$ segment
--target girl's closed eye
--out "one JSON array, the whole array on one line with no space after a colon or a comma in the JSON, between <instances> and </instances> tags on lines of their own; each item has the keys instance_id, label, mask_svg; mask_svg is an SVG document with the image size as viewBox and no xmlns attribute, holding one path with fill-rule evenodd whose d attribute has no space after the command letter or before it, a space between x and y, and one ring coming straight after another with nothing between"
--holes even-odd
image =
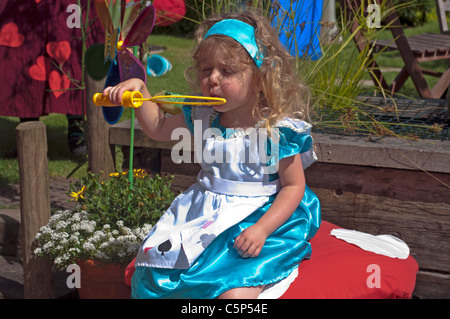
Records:
<instances>
[{"instance_id":1,"label":"girl's closed eye","mask_svg":"<svg viewBox=\"0 0 450 319\"><path fill-rule=\"evenodd\" d=\"M205 75L206 74L210 74L212 72L212 68L210 67L205 67L200 69L201 73Z\"/></svg>"},{"instance_id":2,"label":"girl's closed eye","mask_svg":"<svg viewBox=\"0 0 450 319\"><path fill-rule=\"evenodd\" d=\"M222 71L223 73L223 74L227 75L231 75L235 73L234 69L230 67L224 67Z\"/></svg>"}]
</instances>

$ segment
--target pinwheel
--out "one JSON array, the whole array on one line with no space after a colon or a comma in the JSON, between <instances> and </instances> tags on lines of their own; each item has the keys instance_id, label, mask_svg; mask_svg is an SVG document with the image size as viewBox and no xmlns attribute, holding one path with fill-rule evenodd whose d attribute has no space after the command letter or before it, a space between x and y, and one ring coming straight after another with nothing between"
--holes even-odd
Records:
<instances>
[{"instance_id":1,"label":"pinwheel","mask_svg":"<svg viewBox=\"0 0 450 319\"><path fill-rule=\"evenodd\" d=\"M113 9L120 3L120 17L114 22L109 9L106 0L95 0L95 3L98 16L105 30L104 59L105 65L110 62L110 66L106 76L105 87L112 86L131 78L138 78L146 83L146 71L143 65L129 49L138 46L142 44L149 36L153 28L155 21L155 10L153 6L146 6L141 10L141 1L134 1L116 0ZM110 124L115 124L121 117L123 110L123 106L115 106L113 107L103 107L103 115L106 121ZM129 179L131 187L133 187L133 164L134 142L134 108L131 112L130 143ZM86 54L95 55L94 49Z\"/></svg>"},{"instance_id":2,"label":"pinwheel","mask_svg":"<svg viewBox=\"0 0 450 319\"><path fill-rule=\"evenodd\" d=\"M105 62L111 62L106 78L105 87L112 86L131 78L139 78L146 84L146 70L140 61L133 55L129 49L131 47L140 45L147 39L151 32L155 21L155 10L153 6L146 6L139 15L140 1L127 3L123 0L120 3L120 26L124 26L125 9L131 9L127 11L128 19L123 29L114 26L106 0L95 0L96 7L99 18L105 29L105 39L104 52ZM110 124L115 124L120 118L123 111L123 107L130 107L131 111L129 179L132 188L133 186L133 166L134 132L134 108L140 107L144 100L151 100L157 103L162 104L216 105L226 103L226 99L196 96L174 95L156 96L149 99L144 99L140 92L126 92L122 98L123 99L121 105L112 105L108 97L98 93L94 94L93 99L94 104L102 107L105 120ZM90 54L94 56L96 51L92 50Z\"/></svg>"},{"instance_id":3,"label":"pinwheel","mask_svg":"<svg viewBox=\"0 0 450 319\"><path fill-rule=\"evenodd\" d=\"M120 1L120 17L115 26L106 0L95 0L96 7L98 16L105 30L105 61L112 61L105 82L105 87L112 86L131 78L138 78L142 80L146 83L146 71L143 65L134 55L129 49L140 45L147 39L151 32L155 21L155 10L153 6L144 7L141 12L141 1L127 2L124 0ZM121 117L123 110L122 106L111 107L103 108L103 114L106 121L110 124L115 124Z\"/></svg>"}]
</instances>

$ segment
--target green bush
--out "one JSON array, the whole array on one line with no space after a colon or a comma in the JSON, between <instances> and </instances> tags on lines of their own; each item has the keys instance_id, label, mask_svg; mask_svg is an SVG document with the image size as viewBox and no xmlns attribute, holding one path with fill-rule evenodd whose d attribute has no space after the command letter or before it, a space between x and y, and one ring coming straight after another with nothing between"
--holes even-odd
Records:
<instances>
[{"instance_id":1,"label":"green bush","mask_svg":"<svg viewBox=\"0 0 450 319\"><path fill-rule=\"evenodd\" d=\"M392 0L395 6L401 5L405 5L398 9L399 18L402 24L406 26L415 26L422 25L427 22L427 18L428 14L434 10L435 6L434 0L417 0L413 1L397 0Z\"/></svg>"}]
</instances>

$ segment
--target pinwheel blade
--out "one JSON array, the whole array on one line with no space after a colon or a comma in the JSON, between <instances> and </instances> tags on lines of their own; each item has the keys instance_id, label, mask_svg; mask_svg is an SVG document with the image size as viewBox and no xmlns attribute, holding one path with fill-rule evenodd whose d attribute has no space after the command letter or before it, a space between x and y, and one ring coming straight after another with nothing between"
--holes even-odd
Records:
<instances>
[{"instance_id":1,"label":"pinwheel blade","mask_svg":"<svg viewBox=\"0 0 450 319\"><path fill-rule=\"evenodd\" d=\"M142 44L149 36L153 28L155 21L156 16L155 14L155 10L153 6L149 6L144 8L144 9L141 13L137 18L126 36L123 42L123 46L126 47L134 46Z\"/></svg>"},{"instance_id":2,"label":"pinwheel blade","mask_svg":"<svg viewBox=\"0 0 450 319\"><path fill-rule=\"evenodd\" d=\"M112 33L114 29L112 20L111 18L106 0L95 0L95 7L96 5L97 14L106 32L110 34Z\"/></svg>"},{"instance_id":3,"label":"pinwheel blade","mask_svg":"<svg viewBox=\"0 0 450 319\"><path fill-rule=\"evenodd\" d=\"M144 67L140 61L127 49L118 50L117 59L120 72L120 77L122 81L124 81L133 78L137 78L141 79L146 84L146 72Z\"/></svg>"},{"instance_id":4,"label":"pinwheel blade","mask_svg":"<svg viewBox=\"0 0 450 319\"><path fill-rule=\"evenodd\" d=\"M121 116L123 111L123 107L121 105L116 107L102 107L104 119L110 124L113 124L117 123ZM119 66L118 64L113 62L109 70L105 83L105 88L109 86L114 86L122 82L121 80Z\"/></svg>"},{"instance_id":5,"label":"pinwheel blade","mask_svg":"<svg viewBox=\"0 0 450 319\"><path fill-rule=\"evenodd\" d=\"M136 2L132 2L127 4L127 10L125 11L124 24L123 26L122 24L122 34L125 38L137 18L140 12L140 3L141 2L137 1Z\"/></svg>"},{"instance_id":6,"label":"pinwheel blade","mask_svg":"<svg viewBox=\"0 0 450 319\"><path fill-rule=\"evenodd\" d=\"M120 26L121 30L123 30L124 18L125 14L126 2L125 0L121 0L120 7Z\"/></svg>"}]
</instances>

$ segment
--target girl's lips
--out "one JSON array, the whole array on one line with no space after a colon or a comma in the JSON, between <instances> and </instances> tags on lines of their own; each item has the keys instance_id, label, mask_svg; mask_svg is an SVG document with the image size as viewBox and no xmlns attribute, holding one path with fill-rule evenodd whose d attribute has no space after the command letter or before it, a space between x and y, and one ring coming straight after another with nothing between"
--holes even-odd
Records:
<instances>
[{"instance_id":1,"label":"girl's lips","mask_svg":"<svg viewBox=\"0 0 450 319\"><path fill-rule=\"evenodd\" d=\"M216 98L217 97L222 97L220 96L219 95L212 92L210 92L209 96L212 97Z\"/></svg>"}]
</instances>

